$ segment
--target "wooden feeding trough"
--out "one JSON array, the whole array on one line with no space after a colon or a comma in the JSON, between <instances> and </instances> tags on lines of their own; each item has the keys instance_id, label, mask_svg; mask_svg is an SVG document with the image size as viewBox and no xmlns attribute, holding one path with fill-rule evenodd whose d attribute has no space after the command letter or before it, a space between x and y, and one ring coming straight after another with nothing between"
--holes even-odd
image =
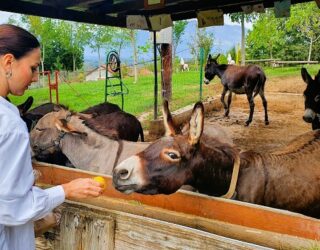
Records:
<instances>
[{"instance_id":1,"label":"wooden feeding trough","mask_svg":"<svg viewBox=\"0 0 320 250\"><path fill-rule=\"evenodd\" d=\"M152 196L136 194L126 195L115 190L112 185L112 180L110 176L105 176L107 183L107 187L103 194L97 198L68 201L64 203L61 224L54 232L56 236L53 240L53 249L183 249L265 249L269 248L284 249L317 249L320 245L320 220L290 212L247 203L211 197L185 191L180 191L170 195L156 195ZM97 174L53 165L34 162L34 168L40 172L40 177L37 183L39 186L46 187L63 183L82 177L92 177Z\"/></svg>"}]
</instances>

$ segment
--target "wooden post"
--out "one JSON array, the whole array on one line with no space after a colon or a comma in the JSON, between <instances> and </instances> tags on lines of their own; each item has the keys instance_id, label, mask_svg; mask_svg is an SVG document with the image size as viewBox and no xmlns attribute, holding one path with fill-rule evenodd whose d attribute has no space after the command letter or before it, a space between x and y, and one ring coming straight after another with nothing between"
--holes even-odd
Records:
<instances>
[{"instance_id":1,"label":"wooden post","mask_svg":"<svg viewBox=\"0 0 320 250\"><path fill-rule=\"evenodd\" d=\"M158 88L157 71L157 48L156 35L156 31L153 31L153 38L154 62L154 120L158 119L157 118L157 114L158 96Z\"/></svg>"},{"instance_id":2,"label":"wooden post","mask_svg":"<svg viewBox=\"0 0 320 250\"><path fill-rule=\"evenodd\" d=\"M163 99L170 101L172 96L172 45L170 44L162 44L161 47L162 67L161 72L162 80L161 78L162 88L162 95Z\"/></svg>"}]
</instances>

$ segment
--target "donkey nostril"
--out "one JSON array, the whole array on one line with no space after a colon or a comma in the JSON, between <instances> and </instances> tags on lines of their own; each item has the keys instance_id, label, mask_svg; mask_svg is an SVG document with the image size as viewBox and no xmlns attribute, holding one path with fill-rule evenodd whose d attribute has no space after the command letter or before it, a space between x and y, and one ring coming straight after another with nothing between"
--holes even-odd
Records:
<instances>
[{"instance_id":1,"label":"donkey nostril","mask_svg":"<svg viewBox=\"0 0 320 250\"><path fill-rule=\"evenodd\" d=\"M308 116L303 116L303 120L308 123L311 123L312 121L312 117Z\"/></svg>"},{"instance_id":2,"label":"donkey nostril","mask_svg":"<svg viewBox=\"0 0 320 250\"><path fill-rule=\"evenodd\" d=\"M127 179L129 177L129 173L128 170L124 169L123 169L119 171L118 174L119 178L122 179Z\"/></svg>"}]
</instances>

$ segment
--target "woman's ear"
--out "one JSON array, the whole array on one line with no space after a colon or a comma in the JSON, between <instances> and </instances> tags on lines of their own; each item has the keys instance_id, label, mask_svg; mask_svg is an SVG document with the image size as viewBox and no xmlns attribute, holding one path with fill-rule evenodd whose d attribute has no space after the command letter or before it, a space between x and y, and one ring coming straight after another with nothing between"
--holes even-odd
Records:
<instances>
[{"instance_id":1,"label":"woman's ear","mask_svg":"<svg viewBox=\"0 0 320 250\"><path fill-rule=\"evenodd\" d=\"M11 70L12 66L12 63L15 59L14 55L10 53L6 53L8 54L4 54L1 58L0 56L1 60L1 63L4 69L6 74L9 72L11 73L12 69Z\"/></svg>"}]
</instances>

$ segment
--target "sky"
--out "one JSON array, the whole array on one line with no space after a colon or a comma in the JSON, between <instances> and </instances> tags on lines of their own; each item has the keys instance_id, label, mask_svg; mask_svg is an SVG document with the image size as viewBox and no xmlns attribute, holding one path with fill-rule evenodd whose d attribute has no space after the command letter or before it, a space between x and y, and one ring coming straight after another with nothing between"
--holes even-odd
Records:
<instances>
[{"instance_id":1,"label":"sky","mask_svg":"<svg viewBox=\"0 0 320 250\"><path fill-rule=\"evenodd\" d=\"M8 12L0 11L0 25L1 23L5 23L7 22L9 17L11 17L9 16L15 13L12 13Z\"/></svg>"},{"instance_id":2,"label":"sky","mask_svg":"<svg viewBox=\"0 0 320 250\"><path fill-rule=\"evenodd\" d=\"M0 11L0 24L5 23L7 23L8 20L11 15L15 15L17 19L19 14L8 12ZM91 61L96 61L96 56L92 54L92 50L90 48L86 47L85 49L85 53L84 57L88 64L90 64L90 60ZM232 23L230 19L227 15L225 15L224 20L225 25L241 25L237 23ZM252 28L252 24L250 23L245 23L246 29L250 29ZM185 55L180 55L187 58L191 56L190 55L186 55L189 53L185 47ZM218 30L220 30L222 26L215 28ZM225 40L224 43L226 43ZM230 39L233 40L235 39ZM193 20L195 20L194 18ZM181 48L180 49L181 51ZM94 57L94 60L93 59ZM104 61L104 58L103 59Z\"/></svg>"}]
</instances>

